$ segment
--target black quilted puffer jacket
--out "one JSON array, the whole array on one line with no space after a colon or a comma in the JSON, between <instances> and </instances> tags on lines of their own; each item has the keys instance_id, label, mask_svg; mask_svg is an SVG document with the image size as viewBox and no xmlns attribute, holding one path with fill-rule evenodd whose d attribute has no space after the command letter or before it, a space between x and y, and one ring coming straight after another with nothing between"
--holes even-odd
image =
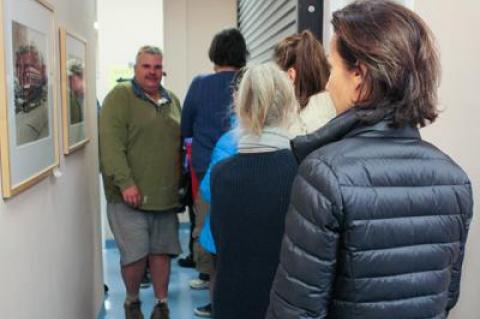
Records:
<instances>
[{"instance_id":1,"label":"black quilted puffer jacket","mask_svg":"<svg viewBox=\"0 0 480 319\"><path fill-rule=\"evenodd\" d=\"M409 127L398 129L390 128L387 119L372 125L361 124L355 109L350 109L313 134L293 140L292 147L301 165L294 182L281 252L281 258L272 289L267 319L307 319L311 318L360 319L445 319L458 298L463 255L473 204L471 184L463 170L445 154L430 144L422 140L417 129Z\"/></svg>"}]
</instances>

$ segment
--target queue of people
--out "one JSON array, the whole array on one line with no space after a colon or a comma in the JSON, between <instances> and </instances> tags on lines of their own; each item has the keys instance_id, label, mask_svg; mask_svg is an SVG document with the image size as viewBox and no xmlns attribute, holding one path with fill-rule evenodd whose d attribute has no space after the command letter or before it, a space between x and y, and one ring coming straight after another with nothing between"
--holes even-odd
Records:
<instances>
[{"instance_id":1,"label":"queue of people","mask_svg":"<svg viewBox=\"0 0 480 319\"><path fill-rule=\"evenodd\" d=\"M473 210L472 190L468 176L450 157L421 138L419 128L434 122L438 114L437 90L439 81L440 63L433 35L423 20L409 9L390 1L359 0L335 12L332 19L334 33L327 58L322 46L308 30L291 36L277 43L271 63L246 66L248 51L243 35L236 29L222 30L213 39L208 53L215 73L196 77L192 82L182 107L174 94L161 85L163 70L161 49L151 46L142 47L137 53L134 80L117 85L105 98L100 117L100 145L101 163L108 204L108 218L120 251L122 277L126 288L125 315L128 319L144 318L140 307L139 288L148 261L156 301L150 319L176 318L167 305L171 258L181 253L178 235L178 212L183 210L178 191L182 164L182 143L191 138L191 172L194 197L192 224L193 256L188 256L200 274L191 283L192 288L210 288L211 303L197 307L194 315L219 319L361 318L446 318L458 299L464 249Z\"/></svg>"}]
</instances>

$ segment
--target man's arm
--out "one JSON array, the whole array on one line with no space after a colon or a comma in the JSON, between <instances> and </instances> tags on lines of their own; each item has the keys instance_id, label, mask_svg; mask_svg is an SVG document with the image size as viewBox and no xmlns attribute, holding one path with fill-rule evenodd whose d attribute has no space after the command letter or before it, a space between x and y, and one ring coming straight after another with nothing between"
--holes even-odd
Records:
<instances>
[{"instance_id":1,"label":"man's arm","mask_svg":"<svg viewBox=\"0 0 480 319\"><path fill-rule=\"evenodd\" d=\"M339 211L338 202L339 191L335 176L327 165L317 160L306 160L301 165L293 185L290 208L285 221L285 234L283 240L279 264L270 295L270 304L266 319L284 319L313 318L318 319L327 318L336 272L336 261L340 235L340 227L336 216Z\"/></svg>"},{"instance_id":2,"label":"man's arm","mask_svg":"<svg viewBox=\"0 0 480 319\"><path fill-rule=\"evenodd\" d=\"M107 177L112 179L113 183L118 186L122 193L123 200L132 206L136 207L140 204L141 196L133 178L127 159L127 149L128 135L127 131L128 117L128 97L127 92L123 91L126 88L116 87L109 93L105 99L101 110L99 126L101 163L103 172Z\"/></svg>"},{"instance_id":3,"label":"man's arm","mask_svg":"<svg viewBox=\"0 0 480 319\"><path fill-rule=\"evenodd\" d=\"M196 96L198 93L197 86L198 88L198 78L194 78L190 86L186 96L184 102L182 110L181 123L181 134L183 138L193 137L193 126L196 113Z\"/></svg>"}]
</instances>

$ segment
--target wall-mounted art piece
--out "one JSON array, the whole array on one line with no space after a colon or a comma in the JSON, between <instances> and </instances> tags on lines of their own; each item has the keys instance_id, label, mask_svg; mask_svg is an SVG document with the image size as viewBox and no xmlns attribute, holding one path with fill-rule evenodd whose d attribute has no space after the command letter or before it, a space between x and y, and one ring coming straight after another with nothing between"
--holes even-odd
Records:
<instances>
[{"instance_id":1,"label":"wall-mounted art piece","mask_svg":"<svg viewBox=\"0 0 480 319\"><path fill-rule=\"evenodd\" d=\"M86 40L62 28L60 31L60 62L61 68L62 114L62 118L64 154L69 154L85 145L88 141L85 123L86 97L86 78L85 73L87 44Z\"/></svg>"},{"instance_id":2,"label":"wall-mounted art piece","mask_svg":"<svg viewBox=\"0 0 480 319\"><path fill-rule=\"evenodd\" d=\"M55 65L54 48L55 28L53 7L44 1L22 0L0 0L0 15L2 23L0 23L0 150L2 181L2 193L4 198L10 197L22 191L48 175L59 163L58 140L56 133L56 114L54 84L55 80Z\"/></svg>"}]
</instances>

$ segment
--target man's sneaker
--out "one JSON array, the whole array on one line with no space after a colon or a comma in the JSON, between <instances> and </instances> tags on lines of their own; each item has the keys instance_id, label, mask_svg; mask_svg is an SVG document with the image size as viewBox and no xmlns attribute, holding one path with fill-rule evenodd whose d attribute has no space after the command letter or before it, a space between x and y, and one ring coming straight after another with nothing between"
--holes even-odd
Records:
<instances>
[{"instance_id":1,"label":"man's sneaker","mask_svg":"<svg viewBox=\"0 0 480 319\"><path fill-rule=\"evenodd\" d=\"M134 302L126 303L124 304L125 314L125 318L128 319L144 319L144 317L141 311L141 303L140 301L136 301Z\"/></svg>"},{"instance_id":2,"label":"man's sneaker","mask_svg":"<svg viewBox=\"0 0 480 319\"><path fill-rule=\"evenodd\" d=\"M187 268L195 268L195 263L191 254L189 254L189 255L183 258L178 259L178 264L180 267Z\"/></svg>"},{"instance_id":3,"label":"man's sneaker","mask_svg":"<svg viewBox=\"0 0 480 319\"><path fill-rule=\"evenodd\" d=\"M207 305L200 307L195 308L194 310L194 314L199 317L203 317L212 318L213 313L212 310L212 306L211 304L207 304Z\"/></svg>"},{"instance_id":4,"label":"man's sneaker","mask_svg":"<svg viewBox=\"0 0 480 319\"><path fill-rule=\"evenodd\" d=\"M200 290L208 289L209 287L209 280L203 280L199 278L197 278L189 281L189 285L191 289Z\"/></svg>"},{"instance_id":5,"label":"man's sneaker","mask_svg":"<svg viewBox=\"0 0 480 319\"><path fill-rule=\"evenodd\" d=\"M142 288L147 288L151 286L151 279L150 274L148 270L146 270L140 284L141 289Z\"/></svg>"},{"instance_id":6,"label":"man's sneaker","mask_svg":"<svg viewBox=\"0 0 480 319\"><path fill-rule=\"evenodd\" d=\"M168 304L164 302L162 302L156 304L151 315L150 319L170 319L169 312Z\"/></svg>"}]
</instances>

